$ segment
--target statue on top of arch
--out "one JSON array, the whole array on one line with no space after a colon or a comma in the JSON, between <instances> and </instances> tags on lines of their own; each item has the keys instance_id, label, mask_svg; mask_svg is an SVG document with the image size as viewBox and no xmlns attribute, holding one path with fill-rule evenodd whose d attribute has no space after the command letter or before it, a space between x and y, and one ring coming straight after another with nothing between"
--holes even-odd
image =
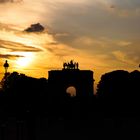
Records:
<instances>
[{"instance_id":1,"label":"statue on top of arch","mask_svg":"<svg viewBox=\"0 0 140 140\"><path fill-rule=\"evenodd\" d=\"M72 59L71 61L67 63L63 63L63 69L79 69L79 63L78 62L74 62Z\"/></svg>"}]
</instances>

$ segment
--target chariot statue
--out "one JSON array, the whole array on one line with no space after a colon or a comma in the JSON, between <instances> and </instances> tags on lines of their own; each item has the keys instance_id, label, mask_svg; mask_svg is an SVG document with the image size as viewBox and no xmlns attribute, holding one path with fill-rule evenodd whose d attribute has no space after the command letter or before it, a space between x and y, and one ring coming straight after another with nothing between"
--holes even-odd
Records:
<instances>
[{"instance_id":1,"label":"chariot statue","mask_svg":"<svg viewBox=\"0 0 140 140\"><path fill-rule=\"evenodd\" d=\"M66 63L67 62L63 63L63 69L79 69L79 64L78 63L73 61L74 60L70 60L70 62Z\"/></svg>"}]
</instances>

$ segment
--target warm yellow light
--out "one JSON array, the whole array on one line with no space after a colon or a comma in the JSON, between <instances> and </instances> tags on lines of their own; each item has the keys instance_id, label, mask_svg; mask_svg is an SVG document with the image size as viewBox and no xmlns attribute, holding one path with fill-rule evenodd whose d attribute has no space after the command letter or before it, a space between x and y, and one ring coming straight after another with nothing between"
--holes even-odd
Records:
<instances>
[{"instance_id":1,"label":"warm yellow light","mask_svg":"<svg viewBox=\"0 0 140 140\"><path fill-rule=\"evenodd\" d=\"M21 53L21 54L23 57L18 58L16 61L16 63L17 67L21 68L29 66L30 63L31 65L31 61L32 62L34 58L33 59L33 54L31 53Z\"/></svg>"},{"instance_id":2,"label":"warm yellow light","mask_svg":"<svg viewBox=\"0 0 140 140\"><path fill-rule=\"evenodd\" d=\"M30 58L19 58L16 62L18 66L23 67L27 66L30 62L31 61Z\"/></svg>"}]
</instances>

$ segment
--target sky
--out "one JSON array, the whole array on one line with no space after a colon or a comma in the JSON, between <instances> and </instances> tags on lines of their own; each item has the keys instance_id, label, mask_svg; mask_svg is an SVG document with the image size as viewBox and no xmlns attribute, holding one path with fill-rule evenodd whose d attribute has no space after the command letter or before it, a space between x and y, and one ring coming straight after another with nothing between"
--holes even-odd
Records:
<instances>
[{"instance_id":1,"label":"sky","mask_svg":"<svg viewBox=\"0 0 140 140\"><path fill-rule=\"evenodd\" d=\"M137 69L140 62L140 21L140 0L78 0L74 1L70 0L0 0L0 79L2 78L4 71L3 64L7 59L10 65L8 72L16 71L30 76L39 78L42 77L48 78L48 70L58 70L62 69L63 63L72 60L79 62L80 69L89 70L94 71L94 79L98 82L102 74L113 70L120 69L131 71ZM46 30L39 32L26 32L25 29L36 23L40 23Z\"/></svg>"}]
</instances>

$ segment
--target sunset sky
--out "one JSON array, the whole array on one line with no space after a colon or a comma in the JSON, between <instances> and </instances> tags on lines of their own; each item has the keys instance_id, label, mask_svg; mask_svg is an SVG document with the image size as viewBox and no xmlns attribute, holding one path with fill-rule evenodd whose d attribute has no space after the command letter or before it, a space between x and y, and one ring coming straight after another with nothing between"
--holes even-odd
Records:
<instances>
[{"instance_id":1,"label":"sunset sky","mask_svg":"<svg viewBox=\"0 0 140 140\"><path fill-rule=\"evenodd\" d=\"M34 77L44 77L48 78L48 70L62 69L63 62L69 61L72 59L79 63L81 69L93 70L95 75L95 80L98 81L103 73L118 69L122 69L130 71L137 69L140 62L140 0L77 0L75 1L69 0L0 0L0 80L2 77L4 72L3 65L6 59L10 65L9 71L11 72L16 71ZM41 32L25 32L24 30L31 26L29 25L39 23L45 27L45 30Z\"/></svg>"}]
</instances>

